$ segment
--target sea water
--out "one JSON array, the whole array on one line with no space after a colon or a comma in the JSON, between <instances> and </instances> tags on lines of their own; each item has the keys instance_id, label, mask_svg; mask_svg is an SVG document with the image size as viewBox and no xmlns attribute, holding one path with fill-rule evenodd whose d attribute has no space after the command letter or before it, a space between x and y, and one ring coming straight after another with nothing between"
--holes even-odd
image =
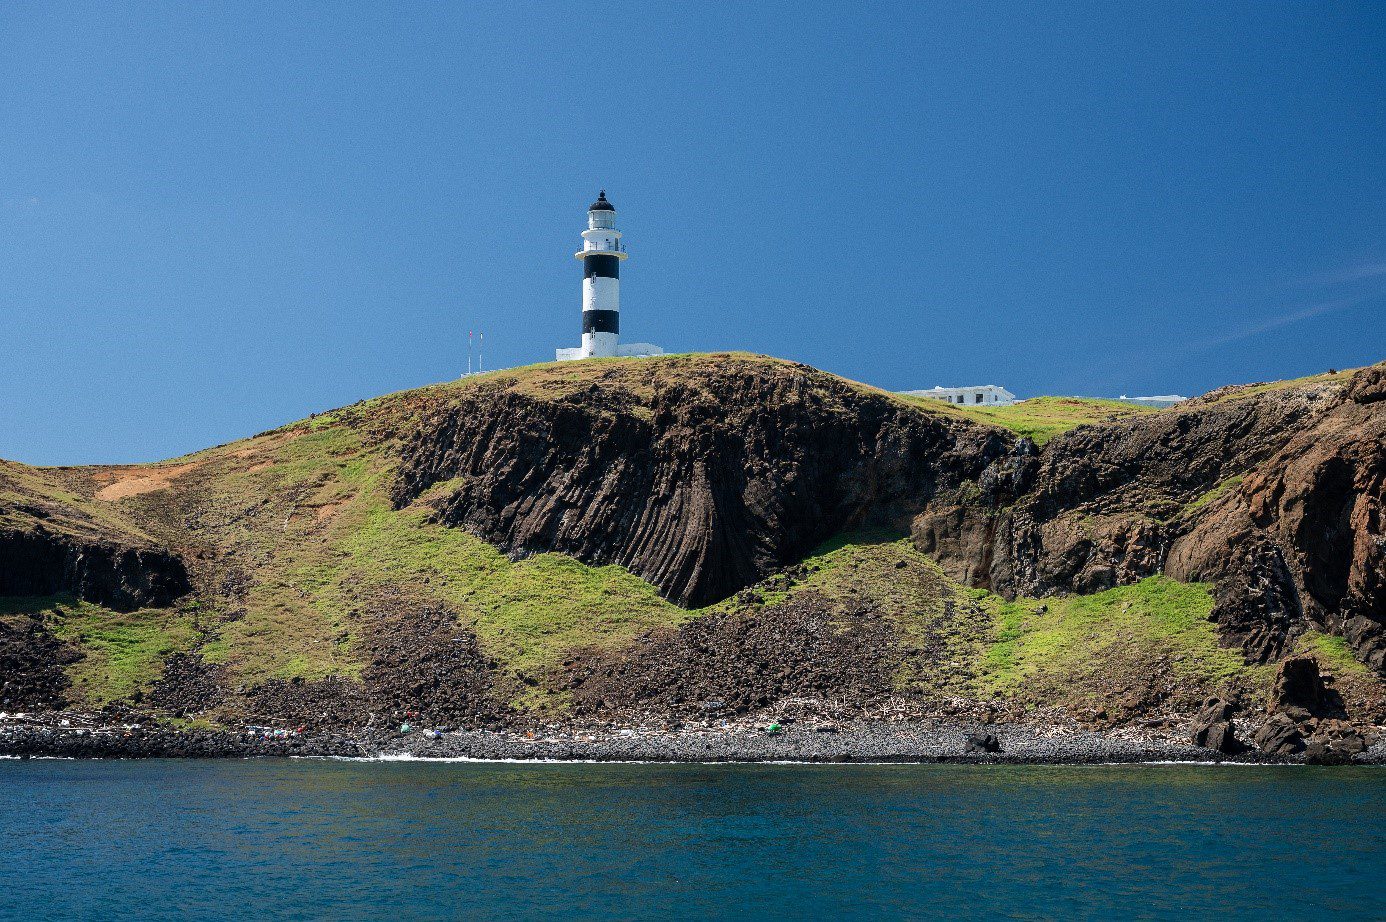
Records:
<instances>
[{"instance_id":1,"label":"sea water","mask_svg":"<svg viewBox=\"0 0 1386 922\"><path fill-rule=\"evenodd\" d=\"M1045 918L1386 918L1386 769L1169 765L1068 767L1031 766L531 764L301 760L131 761L0 760L0 916L17 919L80 918L853 918L990 917Z\"/></svg>"}]
</instances>

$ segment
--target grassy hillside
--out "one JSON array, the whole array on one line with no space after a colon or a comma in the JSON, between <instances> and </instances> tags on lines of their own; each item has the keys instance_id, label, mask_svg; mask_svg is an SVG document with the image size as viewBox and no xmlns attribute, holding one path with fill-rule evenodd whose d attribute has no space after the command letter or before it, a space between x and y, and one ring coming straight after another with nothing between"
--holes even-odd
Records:
<instances>
[{"instance_id":1,"label":"grassy hillside","mask_svg":"<svg viewBox=\"0 0 1386 922\"><path fill-rule=\"evenodd\" d=\"M1243 399L1264 393L1320 384L1346 384L1361 368L1333 370L1319 374L1284 380L1222 387L1200 398L1201 403L1215 403Z\"/></svg>"},{"instance_id":2,"label":"grassy hillside","mask_svg":"<svg viewBox=\"0 0 1386 922\"><path fill-rule=\"evenodd\" d=\"M177 632L178 649L194 649L226 669L231 685L254 684L270 679L357 677L366 663L359 637L362 616L407 597L411 603L437 602L452 608L510 680L519 701L543 704L531 684L579 647L620 646L651 627L677 624L694 615L662 599L653 587L619 567L590 567L552 553L512 562L476 536L431 522L427 496L404 510L393 510L387 494L394 475L394 440L419 406L447 391L501 386L550 400L600 384L634 391L655 387L706 359L674 356L649 362L597 361L502 371L376 399L179 459L176 465L87 469L71 476L87 493L71 497L74 506L121 521L138 521L154 536L186 552L198 589L196 642ZM108 660L97 633L65 626L98 617L97 606L39 602L57 631L95 654L74 672L99 671ZM100 687L124 688L138 671L120 667ZM170 620L161 613L147 611L128 616L155 624ZM737 357L733 360L795 367L771 358ZM154 675L139 673L146 688Z\"/></svg>"},{"instance_id":3,"label":"grassy hillside","mask_svg":"<svg viewBox=\"0 0 1386 922\"><path fill-rule=\"evenodd\" d=\"M761 604L770 605L801 592L821 593L849 608L878 611L894 624L902 641L896 683L901 692L928 698L957 697L1013 703L1023 709L1060 705L1081 711L1107 711L1113 718L1167 697L1189 707L1202 695L1231 690L1263 698L1273 677L1274 667L1248 666L1237 652L1221 646L1208 615L1213 605L1211 587L1157 577L1090 596L1008 601L983 590L969 589L946 578L934 562L915 551L908 539L846 535L806 561L807 575L785 590L765 592ZM1307 653L1317 648L1307 640Z\"/></svg>"},{"instance_id":4,"label":"grassy hillside","mask_svg":"<svg viewBox=\"0 0 1386 922\"><path fill-rule=\"evenodd\" d=\"M82 489L87 477L83 469L46 469L0 460L0 528L27 529L40 520L47 530L61 534L86 535L104 534L138 543L148 540L141 528L117 507L98 500Z\"/></svg>"},{"instance_id":5,"label":"grassy hillside","mask_svg":"<svg viewBox=\"0 0 1386 922\"><path fill-rule=\"evenodd\" d=\"M1071 397L1036 397L1007 406L983 406L950 404L929 398L906 395L899 395L918 407L1004 428L1042 445L1054 437L1079 426L1110 422L1161 411L1157 409L1112 400Z\"/></svg>"},{"instance_id":6,"label":"grassy hillside","mask_svg":"<svg viewBox=\"0 0 1386 922\"><path fill-rule=\"evenodd\" d=\"M37 612L55 637L81 651L83 657L65 668L71 685L67 697L80 707L93 709L148 692L162 672L164 662L170 655L192 649L198 638L194 619L187 607L140 610L122 614L95 604L64 597L46 598L0 598L0 621L16 627L21 617Z\"/></svg>"},{"instance_id":7,"label":"grassy hillside","mask_svg":"<svg viewBox=\"0 0 1386 922\"><path fill-rule=\"evenodd\" d=\"M665 601L653 587L618 566L594 567L551 553L513 562L477 537L432 521L431 493L396 511L389 501L398 441L433 398L466 389L503 387L551 400L593 387L639 395L729 363L752 362L803 375L802 366L763 357L727 354L549 364L495 372L368 401L160 465L40 471L20 465L0 464L0 508L40 502L65 509L58 522L96 522L164 542L189 561L196 592L175 607L122 614L68 599L4 599L0 619L38 612L55 635L85 654L68 668L74 700L92 707L150 690L168 654L191 651L222 667L231 688L280 679L357 678L368 664L362 635L373 612L401 605L437 604L449 608L494 663L507 699L520 708L561 712L567 700L552 679L580 651L621 648L643 633L737 606L772 606L809 591L832 600L846 625L866 611L887 619L899 639L894 676L900 692L931 698L994 698L1034 706L1063 703L1115 712L1159 694L1173 677L1189 695L1229 687L1263 691L1269 676L1219 645L1207 615L1212 603L1207 587L1154 579L1087 598L1007 601L952 583L905 539L892 535L847 535L817 550L793 576L777 577L711 609L687 611ZM1110 401L1044 397L1003 408L966 408L891 395L925 411L997 425L1042 442L1070 428L1158 411ZM1307 648L1327 661L1344 659L1332 640L1309 638ZM808 382L837 380L813 371Z\"/></svg>"}]
</instances>

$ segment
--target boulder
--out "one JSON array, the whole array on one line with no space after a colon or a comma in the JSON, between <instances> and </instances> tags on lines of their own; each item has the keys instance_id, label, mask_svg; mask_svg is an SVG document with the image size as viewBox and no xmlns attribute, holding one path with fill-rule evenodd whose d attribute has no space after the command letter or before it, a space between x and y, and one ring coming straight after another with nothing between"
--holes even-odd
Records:
<instances>
[{"instance_id":1,"label":"boulder","mask_svg":"<svg viewBox=\"0 0 1386 922\"><path fill-rule=\"evenodd\" d=\"M1281 712L1302 720L1322 713L1325 700L1325 689L1317 661L1309 657L1292 657L1281 662L1276 676L1269 709L1273 712Z\"/></svg>"},{"instance_id":2,"label":"boulder","mask_svg":"<svg viewBox=\"0 0 1386 922\"><path fill-rule=\"evenodd\" d=\"M1305 753L1306 761L1316 764L1343 764L1351 761L1353 756L1367 750L1367 741L1357 729L1342 721L1336 720L1325 720L1320 722L1315 733L1308 738L1305 745Z\"/></svg>"},{"instance_id":3,"label":"boulder","mask_svg":"<svg viewBox=\"0 0 1386 922\"><path fill-rule=\"evenodd\" d=\"M1303 750L1303 737L1295 721L1283 714L1272 714L1257 730L1253 736L1253 740L1257 747L1267 754L1275 756L1290 756Z\"/></svg>"},{"instance_id":4,"label":"boulder","mask_svg":"<svg viewBox=\"0 0 1386 922\"><path fill-rule=\"evenodd\" d=\"M979 731L969 734L965 741L965 753L972 755L988 754L999 752L1001 748L999 740L993 733Z\"/></svg>"},{"instance_id":5,"label":"boulder","mask_svg":"<svg viewBox=\"0 0 1386 922\"><path fill-rule=\"evenodd\" d=\"M1313 735L1306 741L1304 753L1306 761L1312 764L1343 764L1351 761L1351 754L1345 750L1337 748L1330 739L1322 735Z\"/></svg>"},{"instance_id":6,"label":"boulder","mask_svg":"<svg viewBox=\"0 0 1386 922\"><path fill-rule=\"evenodd\" d=\"M1206 700L1201 710L1192 723L1190 730L1190 738L1194 744L1215 750L1227 754L1237 754L1245 750L1245 745L1235 737L1235 729L1231 721L1234 706L1221 698L1214 697Z\"/></svg>"},{"instance_id":7,"label":"boulder","mask_svg":"<svg viewBox=\"0 0 1386 922\"><path fill-rule=\"evenodd\" d=\"M1235 729L1231 722L1218 722L1211 725L1201 734L1203 739L1195 738L1195 743L1228 755L1235 755L1245 751L1246 747L1235 735Z\"/></svg>"}]
</instances>

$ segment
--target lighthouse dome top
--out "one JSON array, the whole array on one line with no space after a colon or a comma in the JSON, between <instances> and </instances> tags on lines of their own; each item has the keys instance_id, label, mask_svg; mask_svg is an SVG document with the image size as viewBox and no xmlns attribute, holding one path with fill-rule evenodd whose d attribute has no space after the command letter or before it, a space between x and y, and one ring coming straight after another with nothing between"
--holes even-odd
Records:
<instances>
[{"instance_id":1,"label":"lighthouse dome top","mask_svg":"<svg viewBox=\"0 0 1386 922\"><path fill-rule=\"evenodd\" d=\"M598 200L589 207L589 212L600 211L609 211L614 212L615 208L607 199L605 195L605 191L601 190Z\"/></svg>"}]
</instances>

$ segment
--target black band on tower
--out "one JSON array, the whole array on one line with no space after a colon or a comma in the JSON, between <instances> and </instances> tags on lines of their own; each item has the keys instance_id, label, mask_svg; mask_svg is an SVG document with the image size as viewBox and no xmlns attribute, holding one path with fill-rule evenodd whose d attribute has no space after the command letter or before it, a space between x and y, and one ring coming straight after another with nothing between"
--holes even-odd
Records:
<instances>
[{"instance_id":1,"label":"black band on tower","mask_svg":"<svg viewBox=\"0 0 1386 922\"><path fill-rule=\"evenodd\" d=\"M619 310L584 310L582 313L583 325L582 333L619 333Z\"/></svg>"},{"instance_id":2,"label":"black band on tower","mask_svg":"<svg viewBox=\"0 0 1386 922\"><path fill-rule=\"evenodd\" d=\"M613 255L593 255L584 257L583 261L584 269L584 278L596 277L619 278L619 259Z\"/></svg>"}]
</instances>

